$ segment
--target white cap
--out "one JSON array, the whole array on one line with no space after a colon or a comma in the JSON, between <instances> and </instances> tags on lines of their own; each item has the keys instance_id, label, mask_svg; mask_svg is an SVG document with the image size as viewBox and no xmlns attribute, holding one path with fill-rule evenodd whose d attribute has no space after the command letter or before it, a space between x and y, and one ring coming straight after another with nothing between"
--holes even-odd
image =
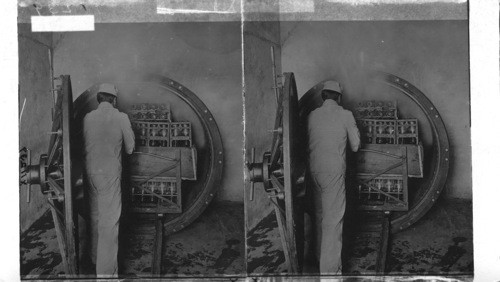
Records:
<instances>
[{"instance_id":1,"label":"white cap","mask_svg":"<svg viewBox=\"0 0 500 282\"><path fill-rule=\"evenodd\" d=\"M326 81L323 86L323 90L328 90L337 92L342 94L342 89L339 83L335 81Z\"/></svg>"},{"instance_id":2,"label":"white cap","mask_svg":"<svg viewBox=\"0 0 500 282\"><path fill-rule=\"evenodd\" d=\"M99 86L97 93L101 92L110 94L115 96L116 98L118 94L118 90L115 85L108 83L104 83Z\"/></svg>"}]
</instances>

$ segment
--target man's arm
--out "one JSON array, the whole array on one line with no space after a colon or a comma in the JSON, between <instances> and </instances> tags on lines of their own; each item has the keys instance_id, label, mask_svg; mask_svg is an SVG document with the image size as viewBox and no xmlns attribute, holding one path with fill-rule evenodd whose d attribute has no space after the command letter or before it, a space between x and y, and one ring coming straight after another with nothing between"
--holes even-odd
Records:
<instances>
[{"instance_id":1,"label":"man's arm","mask_svg":"<svg viewBox=\"0 0 500 282\"><path fill-rule=\"evenodd\" d=\"M126 114L122 113L123 114L122 123L122 130L124 143L125 151L128 154L132 154L134 150L135 144L135 136L131 126L130 120Z\"/></svg>"},{"instance_id":2,"label":"man's arm","mask_svg":"<svg viewBox=\"0 0 500 282\"><path fill-rule=\"evenodd\" d=\"M348 135L348 139L350 144L351 149L353 152L357 152L359 148L360 144L360 134L356 124L356 122L352 114L349 110L346 115L346 126Z\"/></svg>"}]
</instances>

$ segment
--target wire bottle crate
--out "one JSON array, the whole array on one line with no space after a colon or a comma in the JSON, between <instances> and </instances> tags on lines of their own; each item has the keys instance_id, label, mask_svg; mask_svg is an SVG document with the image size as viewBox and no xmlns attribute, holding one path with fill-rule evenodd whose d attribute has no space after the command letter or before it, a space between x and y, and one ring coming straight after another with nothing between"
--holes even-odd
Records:
<instances>
[{"instance_id":1,"label":"wire bottle crate","mask_svg":"<svg viewBox=\"0 0 500 282\"><path fill-rule=\"evenodd\" d=\"M135 133L137 146L148 147L192 147L192 128L190 122L173 122L151 121L132 121L132 127Z\"/></svg>"},{"instance_id":2,"label":"wire bottle crate","mask_svg":"<svg viewBox=\"0 0 500 282\"><path fill-rule=\"evenodd\" d=\"M418 135L418 123L417 119L396 119L392 120L384 119L358 119L357 121L359 130L360 130L362 142L366 144L418 144L419 140Z\"/></svg>"},{"instance_id":3,"label":"wire bottle crate","mask_svg":"<svg viewBox=\"0 0 500 282\"><path fill-rule=\"evenodd\" d=\"M404 211L408 209L408 188L406 179L401 175L382 175L375 177L370 174L358 174L357 177L359 182L364 182L367 184L365 185L358 184L356 194L361 209L368 210L385 210Z\"/></svg>"},{"instance_id":4,"label":"wire bottle crate","mask_svg":"<svg viewBox=\"0 0 500 282\"><path fill-rule=\"evenodd\" d=\"M358 103L354 110L354 116L358 119L362 118L371 119L397 119L398 117L397 105L397 101L363 101Z\"/></svg>"},{"instance_id":5,"label":"wire bottle crate","mask_svg":"<svg viewBox=\"0 0 500 282\"><path fill-rule=\"evenodd\" d=\"M196 172L194 150L192 142L192 127L189 121L172 121L169 106L162 104L135 104L129 113L136 140L136 151L131 160L142 164L143 169L138 169L131 174L130 201L133 211L141 213L182 213L182 164L192 162L194 169L190 170ZM189 175L189 168L185 168L185 172ZM175 157L170 155L175 152Z\"/></svg>"},{"instance_id":6,"label":"wire bottle crate","mask_svg":"<svg viewBox=\"0 0 500 282\"><path fill-rule=\"evenodd\" d=\"M146 103L140 104L133 104L129 113L130 119L140 121L138 120L147 121L161 121L170 122L172 121L171 117L170 104Z\"/></svg>"},{"instance_id":7,"label":"wire bottle crate","mask_svg":"<svg viewBox=\"0 0 500 282\"><path fill-rule=\"evenodd\" d=\"M146 177L142 177L132 176L132 186L130 195L130 199L132 207L135 211L144 212L171 213L182 213L181 183L180 180L174 177L156 177L148 180ZM147 192L146 190L140 188L144 188L144 187L162 197L160 198Z\"/></svg>"}]
</instances>

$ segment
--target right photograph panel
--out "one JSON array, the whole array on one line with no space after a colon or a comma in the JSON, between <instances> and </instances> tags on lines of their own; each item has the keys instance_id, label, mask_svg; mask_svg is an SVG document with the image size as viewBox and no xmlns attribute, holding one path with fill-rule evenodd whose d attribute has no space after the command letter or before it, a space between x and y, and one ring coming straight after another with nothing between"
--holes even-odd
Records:
<instances>
[{"instance_id":1,"label":"right photograph panel","mask_svg":"<svg viewBox=\"0 0 500 282\"><path fill-rule=\"evenodd\" d=\"M243 28L244 54L246 178L245 193L247 256L247 270L250 276L282 275L429 275L452 276L473 275L472 202L468 20L376 21L267 21L246 21Z\"/></svg>"}]
</instances>

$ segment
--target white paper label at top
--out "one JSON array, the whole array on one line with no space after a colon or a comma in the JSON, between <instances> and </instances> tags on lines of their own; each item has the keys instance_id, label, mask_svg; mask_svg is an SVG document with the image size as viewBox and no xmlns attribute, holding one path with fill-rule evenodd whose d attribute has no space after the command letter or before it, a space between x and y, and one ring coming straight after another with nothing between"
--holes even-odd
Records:
<instances>
[{"instance_id":1,"label":"white paper label at top","mask_svg":"<svg viewBox=\"0 0 500 282\"><path fill-rule=\"evenodd\" d=\"M32 16L31 18L32 32L59 32L82 31L94 31L95 27L94 26L94 15L70 15L66 16Z\"/></svg>"}]
</instances>

